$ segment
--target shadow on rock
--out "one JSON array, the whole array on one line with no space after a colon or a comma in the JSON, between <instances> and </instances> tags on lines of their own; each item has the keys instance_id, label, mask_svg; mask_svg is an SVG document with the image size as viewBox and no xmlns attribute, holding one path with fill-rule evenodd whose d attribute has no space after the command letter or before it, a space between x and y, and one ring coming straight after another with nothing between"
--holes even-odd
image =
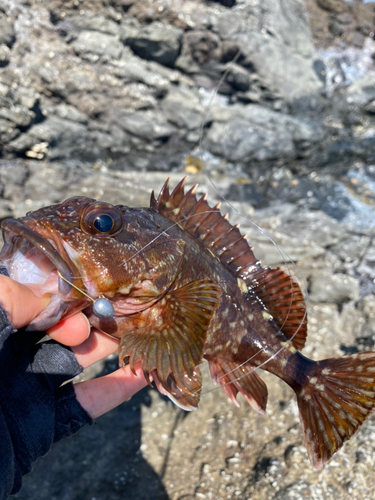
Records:
<instances>
[{"instance_id":1,"label":"shadow on rock","mask_svg":"<svg viewBox=\"0 0 375 500\"><path fill-rule=\"evenodd\" d=\"M65 439L55 444L51 452L36 462L31 473L24 478L22 490L13 498L20 500L126 500L130 499L145 500L169 500L161 478L143 457L140 449L141 441L141 416L142 406L150 406L151 400L149 393L151 389L147 387L135 395L127 402L99 418L93 427L83 429L71 439ZM114 360L108 360L99 376L103 376L113 369Z\"/></svg>"}]
</instances>

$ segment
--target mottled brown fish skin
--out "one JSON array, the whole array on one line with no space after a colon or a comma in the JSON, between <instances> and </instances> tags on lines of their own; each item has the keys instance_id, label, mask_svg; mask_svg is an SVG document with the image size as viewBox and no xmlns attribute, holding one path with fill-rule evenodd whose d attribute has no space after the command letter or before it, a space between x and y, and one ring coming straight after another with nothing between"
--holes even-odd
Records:
<instances>
[{"instance_id":1,"label":"mottled brown fish skin","mask_svg":"<svg viewBox=\"0 0 375 500\"><path fill-rule=\"evenodd\" d=\"M256 411L265 412L267 400L267 387L258 374L259 367L278 376L293 388L296 394L309 457L315 467L321 468L375 409L375 352L315 362L304 357L299 351L304 345L307 333L307 320L304 300L298 284L281 270L263 268L237 227L231 225L217 207L211 208L204 197L197 200L195 186L185 194L183 180L170 194L167 182L156 200L152 193L150 208L135 208L116 206L82 197L71 198L60 204L38 210L16 221L2 222L5 244L0 256L11 277L22 282L38 280L39 269L43 277L40 282L41 290L48 290L54 298L51 304L34 322L29 329L44 329L78 310L84 310L92 325L120 340L119 356L132 367L140 360L146 378L154 381L159 391L187 410L197 409L201 388L201 377L199 366L204 358L208 361L213 380L219 382L230 399L237 405L237 394L241 393ZM91 299L81 294L77 287L94 299L105 297L111 301L116 315L112 318L98 317L94 312ZM31 262L29 275L19 270L20 257L25 268Z\"/></svg>"}]
</instances>

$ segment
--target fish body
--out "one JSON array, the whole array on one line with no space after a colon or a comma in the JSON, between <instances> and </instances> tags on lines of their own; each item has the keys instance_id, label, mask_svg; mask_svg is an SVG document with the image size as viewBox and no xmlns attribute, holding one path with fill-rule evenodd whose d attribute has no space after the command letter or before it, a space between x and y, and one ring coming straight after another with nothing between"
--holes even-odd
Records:
<instances>
[{"instance_id":1,"label":"fish body","mask_svg":"<svg viewBox=\"0 0 375 500\"><path fill-rule=\"evenodd\" d=\"M82 197L71 198L60 204L29 213L24 218L4 221L2 225L5 243L0 258L12 278L22 283L38 284L42 292L51 294L51 302L28 329L43 330L79 310L84 310L92 326L120 339L119 357L133 368L140 361L146 379L185 410L197 409L201 390L200 364L207 359L213 380L220 383L230 399L237 405L237 394L241 393L256 411L266 412L267 389L258 372L259 367L276 375L292 387L296 394L308 453L313 466L322 467L373 411L375 406L375 353L363 353L339 359L330 359L317 362L308 359L300 353L307 336L307 320L304 299L298 284L280 269L263 268L237 227L231 225L216 207L211 208L204 197L197 201L195 187L184 193L184 180L170 193L167 181L157 199L152 194L149 208L116 206ZM99 298L106 298L113 305L114 317L102 317L97 315L92 303Z\"/></svg>"}]
</instances>

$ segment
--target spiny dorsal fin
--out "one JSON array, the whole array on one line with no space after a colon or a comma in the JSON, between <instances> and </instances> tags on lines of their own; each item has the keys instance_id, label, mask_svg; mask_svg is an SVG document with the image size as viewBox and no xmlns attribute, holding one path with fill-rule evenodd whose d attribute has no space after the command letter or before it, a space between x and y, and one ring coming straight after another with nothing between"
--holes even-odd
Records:
<instances>
[{"instance_id":1,"label":"spiny dorsal fin","mask_svg":"<svg viewBox=\"0 0 375 500\"><path fill-rule=\"evenodd\" d=\"M185 176L170 194L169 187L169 177L156 200L152 192L150 205L161 214L176 222L193 236L202 241L206 247L210 249L235 276L240 278L257 293L285 335L289 339L293 338L292 343L296 349L301 349L306 341L307 329L307 321L303 296L299 286L290 276L279 269L264 269L256 258L253 251L240 231L238 225L234 226L228 221L227 214L223 216L220 212L220 203L211 208L206 200L207 194L197 200L196 195L197 184L187 192L183 192L186 181Z\"/></svg>"},{"instance_id":2,"label":"spiny dorsal fin","mask_svg":"<svg viewBox=\"0 0 375 500\"><path fill-rule=\"evenodd\" d=\"M261 269L260 263L255 257L251 248L239 230L239 226L233 226L228 220L227 215L223 216L220 212L220 203L211 208L206 200L207 194L197 200L196 193L197 185L193 186L188 192L184 194L185 176L170 194L169 189L169 178L165 183L157 199L152 194L151 201L151 207L157 210L161 214L178 223L192 235L203 242L205 246L211 250L233 274L244 279L249 272L254 272Z\"/></svg>"}]
</instances>

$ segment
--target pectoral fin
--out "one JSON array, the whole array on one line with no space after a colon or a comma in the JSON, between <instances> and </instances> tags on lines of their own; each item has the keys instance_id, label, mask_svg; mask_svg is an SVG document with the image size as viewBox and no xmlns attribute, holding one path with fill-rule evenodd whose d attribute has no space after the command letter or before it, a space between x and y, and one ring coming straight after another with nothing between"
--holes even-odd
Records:
<instances>
[{"instance_id":1,"label":"pectoral fin","mask_svg":"<svg viewBox=\"0 0 375 500\"><path fill-rule=\"evenodd\" d=\"M146 325L126 333L120 342L119 353L120 359L129 358L130 367L134 372L134 364L141 359L141 364L146 380L150 381L150 375L154 378L156 385L162 393L167 395L175 402L185 409L196 409L199 399L201 383L200 374L196 367L201 361L208 328L215 310L219 304L221 291L217 284L208 280L197 280L169 292L150 308L140 314L139 324Z\"/></svg>"}]
</instances>

